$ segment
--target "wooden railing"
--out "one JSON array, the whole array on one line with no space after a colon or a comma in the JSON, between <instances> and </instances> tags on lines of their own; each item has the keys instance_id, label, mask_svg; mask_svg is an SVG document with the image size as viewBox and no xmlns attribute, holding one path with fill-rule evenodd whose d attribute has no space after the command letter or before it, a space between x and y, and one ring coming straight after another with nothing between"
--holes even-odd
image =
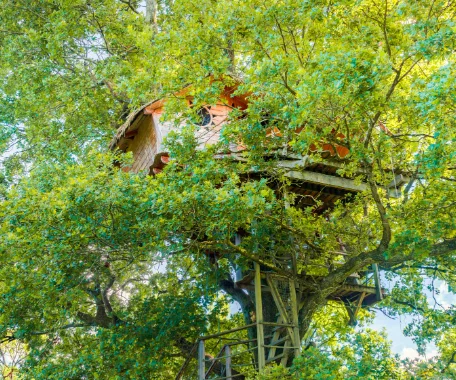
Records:
<instances>
[{"instance_id":1,"label":"wooden railing","mask_svg":"<svg viewBox=\"0 0 456 380\"><path fill-rule=\"evenodd\" d=\"M198 371L198 380L202 380L207 379L210 374L214 369L215 365L223 359L225 359L225 377L219 378L217 379L229 379L238 377L243 374L233 373L231 359L234 356L231 351L231 347L236 345L252 343L258 339L243 340L225 344L220 350L216 357L212 358L209 366L206 370L206 361L205 342L208 340L217 338L240 331L256 327L257 323L250 324L215 334L200 337L193 346L187 358L180 369L175 379L178 380L182 379L197 349ZM235 354L236 356L256 350L257 346Z\"/></svg>"}]
</instances>

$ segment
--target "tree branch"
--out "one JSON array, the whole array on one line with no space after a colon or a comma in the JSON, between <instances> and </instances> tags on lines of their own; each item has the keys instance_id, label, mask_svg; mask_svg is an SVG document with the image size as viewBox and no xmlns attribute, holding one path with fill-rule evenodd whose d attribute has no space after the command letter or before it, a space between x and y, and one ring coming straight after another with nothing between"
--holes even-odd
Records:
<instances>
[{"instance_id":1,"label":"tree branch","mask_svg":"<svg viewBox=\"0 0 456 380\"><path fill-rule=\"evenodd\" d=\"M266 261L251 253L245 249L240 246L236 245L229 240L227 240L226 243L228 246L240 254L244 257L268 268L288 278L292 277L292 274L279 268L272 264Z\"/></svg>"}]
</instances>

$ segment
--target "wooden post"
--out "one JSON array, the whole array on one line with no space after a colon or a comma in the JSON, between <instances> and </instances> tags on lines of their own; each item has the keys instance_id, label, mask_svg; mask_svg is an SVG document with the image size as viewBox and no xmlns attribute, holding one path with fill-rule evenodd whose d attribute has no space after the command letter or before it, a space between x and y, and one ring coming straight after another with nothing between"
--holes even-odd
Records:
<instances>
[{"instance_id":1,"label":"wooden post","mask_svg":"<svg viewBox=\"0 0 456 380\"><path fill-rule=\"evenodd\" d=\"M377 264L372 264L373 274L374 274L374 278L376 293L376 297L377 301L381 301L383 298L382 289L381 291L380 277Z\"/></svg>"},{"instance_id":2,"label":"wooden post","mask_svg":"<svg viewBox=\"0 0 456 380\"><path fill-rule=\"evenodd\" d=\"M295 279L290 279L289 282L290 296L292 316L292 322L294 326L293 328L294 344L294 356L295 358L299 356L301 351L301 342L299 328L298 309L298 305L296 293Z\"/></svg>"},{"instance_id":3,"label":"wooden post","mask_svg":"<svg viewBox=\"0 0 456 380\"><path fill-rule=\"evenodd\" d=\"M288 347L290 346L291 340L289 339L287 340L286 340L284 345L283 352L283 356L281 360L281 365L285 367L286 367L288 360L289 355L289 351Z\"/></svg>"},{"instance_id":4,"label":"wooden post","mask_svg":"<svg viewBox=\"0 0 456 380\"><path fill-rule=\"evenodd\" d=\"M278 327L274 332L270 342L271 345L276 345L278 340L279 340L281 333L281 331ZM271 347L269 351L268 357L267 361L269 362L270 361L275 357L276 347ZM281 324L283 323L283 319L281 315L280 314L277 320L277 324Z\"/></svg>"},{"instance_id":5,"label":"wooden post","mask_svg":"<svg viewBox=\"0 0 456 380\"><path fill-rule=\"evenodd\" d=\"M265 366L265 357L264 342L263 319L262 297L261 282L260 264L254 262L255 270L255 277L254 281L255 287L256 321L257 325L257 331L258 369L261 374Z\"/></svg>"},{"instance_id":6,"label":"wooden post","mask_svg":"<svg viewBox=\"0 0 456 380\"><path fill-rule=\"evenodd\" d=\"M278 290L275 283L275 280L269 276L266 276L274 301L285 324L290 325L286 329L290 339L292 340L292 345L294 348L297 344L297 342L295 343L294 335L292 325L289 320L286 308L282 300Z\"/></svg>"},{"instance_id":7,"label":"wooden post","mask_svg":"<svg viewBox=\"0 0 456 380\"><path fill-rule=\"evenodd\" d=\"M243 277L242 269L238 264L236 267L235 281L240 281ZM236 233L234 237L235 242L233 243L237 246L241 245L241 237L239 233Z\"/></svg>"},{"instance_id":8,"label":"wooden post","mask_svg":"<svg viewBox=\"0 0 456 380\"><path fill-rule=\"evenodd\" d=\"M204 340L200 340L198 348L198 379L201 380L205 380L205 371L206 373L205 366L205 344Z\"/></svg>"},{"instance_id":9,"label":"wooden post","mask_svg":"<svg viewBox=\"0 0 456 380\"><path fill-rule=\"evenodd\" d=\"M229 345L228 344L225 348L226 364L226 379L231 380L232 380L231 361L231 349Z\"/></svg>"}]
</instances>

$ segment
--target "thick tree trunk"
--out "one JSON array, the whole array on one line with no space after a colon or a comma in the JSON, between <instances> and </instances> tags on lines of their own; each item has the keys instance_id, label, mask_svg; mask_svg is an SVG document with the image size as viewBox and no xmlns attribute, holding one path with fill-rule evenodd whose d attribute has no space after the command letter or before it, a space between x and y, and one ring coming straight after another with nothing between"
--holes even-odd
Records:
<instances>
[{"instance_id":1,"label":"thick tree trunk","mask_svg":"<svg viewBox=\"0 0 456 380\"><path fill-rule=\"evenodd\" d=\"M157 15L157 0L146 0L146 20L149 24L153 26L153 27L156 32L158 30Z\"/></svg>"}]
</instances>

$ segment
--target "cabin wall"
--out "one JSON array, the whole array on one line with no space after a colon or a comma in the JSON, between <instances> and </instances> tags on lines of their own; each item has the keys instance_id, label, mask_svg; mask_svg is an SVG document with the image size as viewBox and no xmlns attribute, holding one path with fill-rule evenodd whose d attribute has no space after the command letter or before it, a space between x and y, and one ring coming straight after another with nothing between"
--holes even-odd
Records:
<instances>
[{"instance_id":1,"label":"cabin wall","mask_svg":"<svg viewBox=\"0 0 456 380\"><path fill-rule=\"evenodd\" d=\"M222 127L226 123L228 116L232 109L226 105L218 104L216 105L208 106L208 111L211 117L208 125L196 126L195 136L198 142L200 148L217 143L219 140ZM180 125L176 125L173 121L161 121L160 119L163 111L162 107L148 112L151 112L155 123L158 127L156 131L157 152L165 152L165 148L163 146L163 141L168 134L173 130L178 130L184 126L185 122Z\"/></svg>"},{"instance_id":2,"label":"cabin wall","mask_svg":"<svg viewBox=\"0 0 456 380\"><path fill-rule=\"evenodd\" d=\"M133 152L134 162L128 170L136 172L147 170L153 165L157 154L167 152L163 145L163 141L172 130L178 130L185 125L184 123L180 126L171 121L161 121L161 117L163 113L163 107L152 109L145 109L142 117L138 124L134 126L134 131L130 131L133 135L131 139L128 139L126 152ZM209 112L211 116L210 121L207 125L196 127L195 136L199 144L200 149L218 142L220 138L221 129L226 122L231 108L225 105L218 104L208 107Z\"/></svg>"},{"instance_id":3,"label":"cabin wall","mask_svg":"<svg viewBox=\"0 0 456 380\"><path fill-rule=\"evenodd\" d=\"M220 139L221 130L223 126L227 121L228 115L231 111L231 108L224 105L219 104L210 107L209 112L211 116L211 121L209 125L203 126L199 126L195 134L201 148L211 145L216 144Z\"/></svg>"},{"instance_id":4,"label":"cabin wall","mask_svg":"<svg viewBox=\"0 0 456 380\"><path fill-rule=\"evenodd\" d=\"M149 116L145 116L138 127L138 132L134 138L129 144L127 151L133 153L134 161L130 169L131 171L136 172L149 169L149 167L153 164L155 156L157 152L157 144L155 128L153 118Z\"/></svg>"}]
</instances>

